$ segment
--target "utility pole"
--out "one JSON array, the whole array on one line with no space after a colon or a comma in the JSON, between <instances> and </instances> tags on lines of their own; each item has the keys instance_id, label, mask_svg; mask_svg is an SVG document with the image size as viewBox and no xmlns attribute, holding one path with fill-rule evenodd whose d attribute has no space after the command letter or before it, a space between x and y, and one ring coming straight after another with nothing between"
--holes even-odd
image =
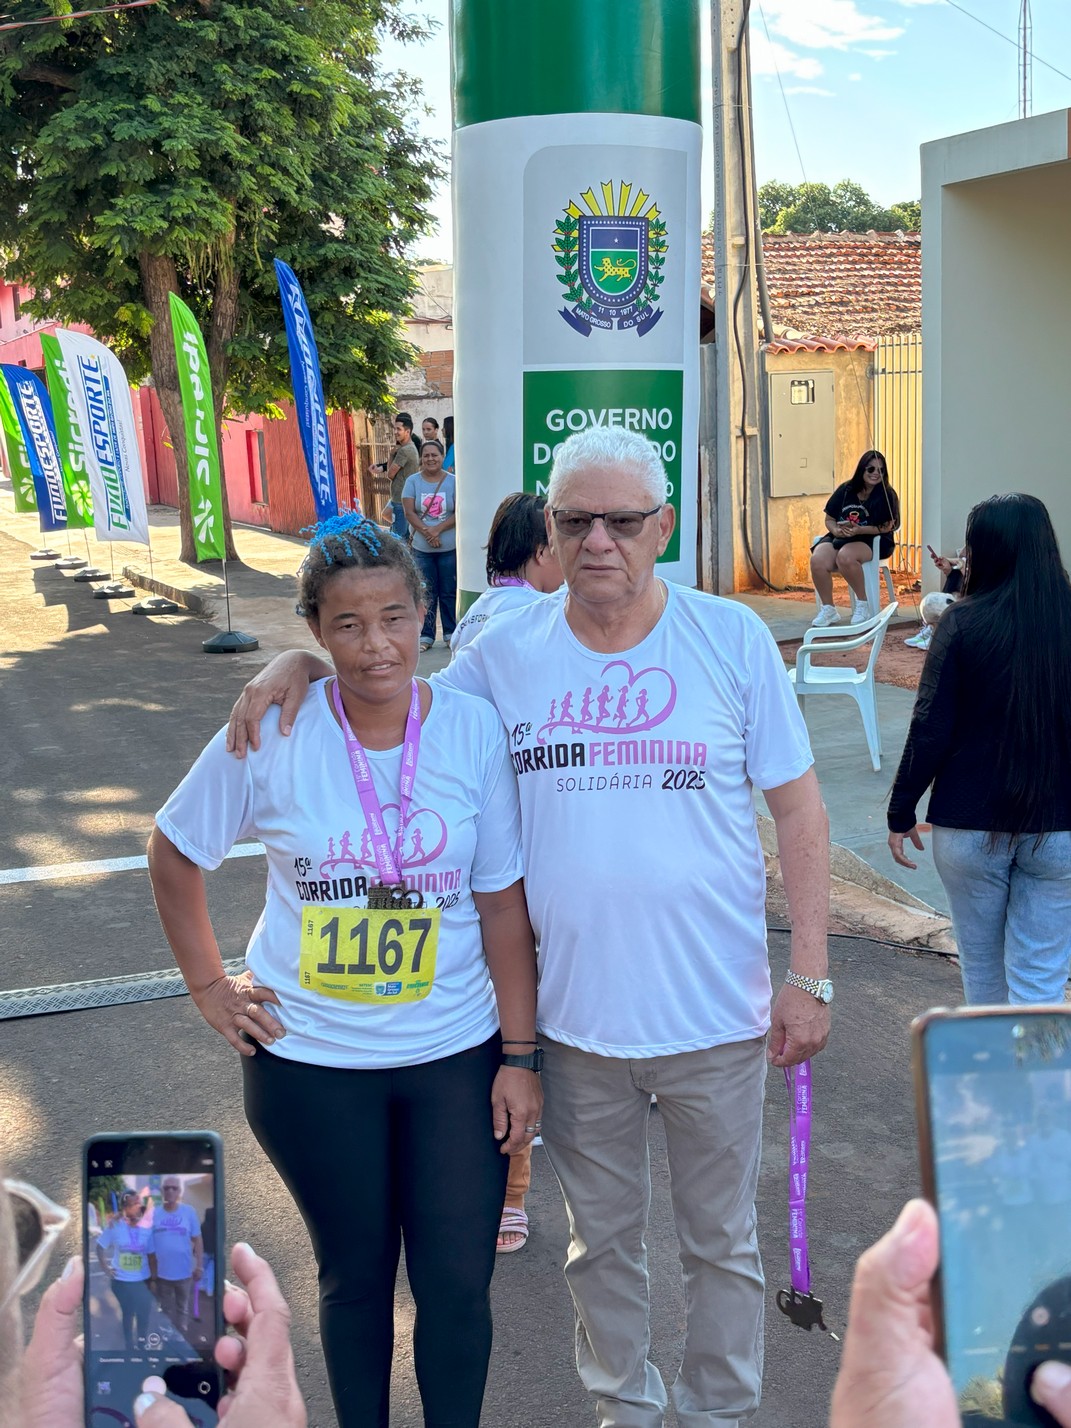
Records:
<instances>
[{"instance_id":1,"label":"utility pole","mask_svg":"<svg viewBox=\"0 0 1071 1428\"><path fill-rule=\"evenodd\" d=\"M702 566L703 586L722 594L761 585L766 542L765 477L766 454L760 432L765 408L764 373L757 332L757 263L761 263L760 235L755 196L748 40L748 16L751 0L711 0L712 27L715 301L714 449L704 451L703 527L714 539L704 539Z\"/></svg>"},{"instance_id":2,"label":"utility pole","mask_svg":"<svg viewBox=\"0 0 1071 1428\"><path fill-rule=\"evenodd\" d=\"M1019 62L1019 118L1029 117L1032 111L1032 21L1030 0L1021 0L1018 34Z\"/></svg>"}]
</instances>

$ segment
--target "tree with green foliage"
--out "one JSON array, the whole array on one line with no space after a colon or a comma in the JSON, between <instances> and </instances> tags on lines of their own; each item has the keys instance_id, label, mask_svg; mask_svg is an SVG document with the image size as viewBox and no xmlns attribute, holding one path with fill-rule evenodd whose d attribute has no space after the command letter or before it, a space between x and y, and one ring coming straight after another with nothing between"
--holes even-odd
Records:
<instances>
[{"instance_id":1,"label":"tree with green foliage","mask_svg":"<svg viewBox=\"0 0 1071 1428\"><path fill-rule=\"evenodd\" d=\"M792 185L773 180L763 184L758 191L760 223L762 231L776 234L821 232L918 231L921 226L921 204L917 199L898 203L887 209L877 205L858 182L845 179L833 185L815 182Z\"/></svg>"},{"instance_id":2,"label":"tree with green foliage","mask_svg":"<svg viewBox=\"0 0 1071 1428\"><path fill-rule=\"evenodd\" d=\"M401 0L170 0L161 5L0 33L0 272L36 289L29 311L40 318L87 324L116 350L134 382L153 376L178 463L183 560L194 559L182 415L169 313L169 293L176 292L192 307L205 336L219 430L224 411L274 413L290 392L289 365L272 257L286 260L303 284L316 331L327 401L333 407L380 409L388 402L387 378L414 358L398 327L417 281L408 246L429 229L429 204L441 167L440 155L414 132L414 81L383 72L377 56L384 32L406 40L426 33L400 10ZM73 10L70 0L10 0L14 20ZM228 556L234 548L225 506Z\"/></svg>"}]
</instances>

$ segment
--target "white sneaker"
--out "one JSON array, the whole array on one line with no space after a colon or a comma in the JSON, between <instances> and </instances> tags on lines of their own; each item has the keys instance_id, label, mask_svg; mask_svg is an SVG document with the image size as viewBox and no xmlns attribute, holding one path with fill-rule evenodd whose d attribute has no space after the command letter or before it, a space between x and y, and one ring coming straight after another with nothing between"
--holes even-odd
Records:
<instances>
[{"instance_id":1,"label":"white sneaker","mask_svg":"<svg viewBox=\"0 0 1071 1428\"><path fill-rule=\"evenodd\" d=\"M841 621L841 615L834 605L823 605L811 622L811 626L821 628L833 625Z\"/></svg>"},{"instance_id":2,"label":"white sneaker","mask_svg":"<svg viewBox=\"0 0 1071 1428\"><path fill-rule=\"evenodd\" d=\"M852 618L852 624L861 624L866 622L873 618L868 602L858 602L855 607Z\"/></svg>"},{"instance_id":3,"label":"white sneaker","mask_svg":"<svg viewBox=\"0 0 1071 1428\"><path fill-rule=\"evenodd\" d=\"M924 623L920 630L913 636L905 638L903 643L907 646L922 650L928 650L932 639L933 627Z\"/></svg>"}]
</instances>

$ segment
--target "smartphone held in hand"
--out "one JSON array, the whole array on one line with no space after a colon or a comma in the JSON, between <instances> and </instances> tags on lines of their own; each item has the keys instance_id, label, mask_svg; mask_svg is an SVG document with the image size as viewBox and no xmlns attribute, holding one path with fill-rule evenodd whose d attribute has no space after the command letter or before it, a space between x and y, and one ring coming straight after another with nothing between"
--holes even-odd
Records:
<instances>
[{"instance_id":1,"label":"smartphone held in hand","mask_svg":"<svg viewBox=\"0 0 1071 1428\"><path fill-rule=\"evenodd\" d=\"M133 1404L147 1378L163 1379L169 1396L181 1403L195 1428L215 1428L224 1380L214 1360L214 1346L223 1330L223 1183L221 1139L211 1131L111 1134L92 1137L83 1148L83 1245L85 1264L85 1420L89 1428L117 1425L134 1428Z\"/></svg>"},{"instance_id":2,"label":"smartphone held in hand","mask_svg":"<svg viewBox=\"0 0 1071 1428\"><path fill-rule=\"evenodd\" d=\"M933 1289L938 1345L952 1378L965 1428L1036 1428L1056 1421L1030 1397L1030 1382L1039 1364L1054 1359L1071 1364L1071 1008L1010 1006L931 1011L913 1023L913 1053L924 1191L937 1208L940 1230L940 1269Z\"/></svg>"}]
</instances>

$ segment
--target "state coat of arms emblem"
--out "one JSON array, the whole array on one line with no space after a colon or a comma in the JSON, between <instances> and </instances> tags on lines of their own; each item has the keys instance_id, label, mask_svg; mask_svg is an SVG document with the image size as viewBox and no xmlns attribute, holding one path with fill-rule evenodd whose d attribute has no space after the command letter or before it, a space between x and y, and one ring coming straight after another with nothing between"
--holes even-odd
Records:
<instances>
[{"instance_id":1,"label":"state coat of arms emblem","mask_svg":"<svg viewBox=\"0 0 1071 1428\"><path fill-rule=\"evenodd\" d=\"M593 330L634 330L642 338L663 316L658 304L668 246L667 230L654 201L642 189L633 197L631 183L601 183L601 200L590 187L577 201L570 201L554 228L552 247L558 269L557 280L566 290L567 303L559 314L575 330L586 337Z\"/></svg>"}]
</instances>

